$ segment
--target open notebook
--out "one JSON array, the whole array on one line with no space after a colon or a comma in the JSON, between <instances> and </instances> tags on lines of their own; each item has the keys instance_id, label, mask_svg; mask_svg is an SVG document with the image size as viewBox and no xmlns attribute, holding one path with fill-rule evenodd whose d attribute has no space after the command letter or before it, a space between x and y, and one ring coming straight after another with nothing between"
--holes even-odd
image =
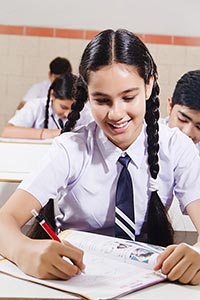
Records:
<instances>
[{"instance_id":1,"label":"open notebook","mask_svg":"<svg viewBox=\"0 0 200 300\"><path fill-rule=\"evenodd\" d=\"M85 299L111 299L116 298L158 283L166 279L166 277L160 273L153 271L153 266L158 255L163 249L162 247L155 246L143 243L125 240L101 235L78 231L64 230L59 236L62 240L66 240L78 247L84 250L84 262L86 266L85 274L78 275L66 281L58 280L43 280L32 277L25 274L11 262L5 259L0 259L0 271L22 279L41 284L77 295Z\"/></svg>"}]
</instances>

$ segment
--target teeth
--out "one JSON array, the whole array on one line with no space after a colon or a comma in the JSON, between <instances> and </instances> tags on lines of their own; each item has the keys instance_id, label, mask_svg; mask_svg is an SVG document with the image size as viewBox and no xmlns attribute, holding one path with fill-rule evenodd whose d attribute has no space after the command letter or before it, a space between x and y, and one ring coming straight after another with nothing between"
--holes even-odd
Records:
<instances>
[{"instance_id":1,"label":"teeth","mask_svg":"<svg viewBox=\"0 0 200 300\"><path fill-rule=\"evenodd\" d=\"M116 128L120 128L124 127L127 123L128 122L118 125L114 124L116 125L112 124L112 126Z\"/></svg>"}]
</instances>

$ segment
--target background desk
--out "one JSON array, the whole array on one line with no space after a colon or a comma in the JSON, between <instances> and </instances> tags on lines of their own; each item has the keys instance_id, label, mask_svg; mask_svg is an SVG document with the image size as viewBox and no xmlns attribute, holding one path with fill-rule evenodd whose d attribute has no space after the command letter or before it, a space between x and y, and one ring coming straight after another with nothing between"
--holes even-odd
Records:
<instances>
[{"instance_id":1,"label":"background desk","mask_svg":"<svg viewBox=\"0 0 200 300\"><path fill-rule=\"evenodd\" d=\"M81 299L66 293L40 285L10 277L11 276L5 275L0 273L0 299L4 299L8 298L10 299L14 298L23 299L48 299ZM182 285L165 282L166 283L160 283L151 287L142 290L125 296L120 299L124 299L135 300L133 299L142 300L165 300L174 299L189 300L187 299L196 300L200 300L200 285L198 286Z\"/></svg>"},{"instance_id":2,"label":"background desk","mask_svg":"<svg viewBox=\"0 0 200 300\"><path fill-rule=\"evenodd\" d=\"M46 153L51 144L49 140L48 141L20 140L0 139L0 140L0 207L5 202L14 191L18 185L25 177L29 173L30 173L39 162L40 160Z\"/></svg>"}]
</instances>

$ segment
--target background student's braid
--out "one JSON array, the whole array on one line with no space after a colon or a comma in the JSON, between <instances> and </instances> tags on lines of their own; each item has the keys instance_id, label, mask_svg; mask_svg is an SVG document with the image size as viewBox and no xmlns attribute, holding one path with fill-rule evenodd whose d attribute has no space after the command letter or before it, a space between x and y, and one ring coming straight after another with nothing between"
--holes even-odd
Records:
<instances>
[{"instance_id":1,"label":"background student's braid","mask_svg":"<svg viewBox=\"0 0 200 300\"><path fill-rule=\"evenodd\" d=\"M52 85L51 85L48 91L47 100L46 102L45 113L44 128L48 128L49 113L50 98L50 96Z\"/></svg>"},{"instance_id":2,"label":"background student's braid","mask_svg":"<svg viewBox=\"0 0 200 300\"><path fill-rule=\"evenodd\" d=\"M157 191L152 191L148 206L146 218L147 218L146 231L147 229L147 242L160 245L166 246L173 243L173 229L168 219L166 210L159 197ZM158 125L159 113L159 98L158 100L159 88L156 79L154 75L154 82L153 86L152 93L146 104L146 111L145 118L147 126L146 130L148 135L147 139L148 145L147 152L148 150L148 161L151 175L153 179L156 179L159 171L158 153L159 149L159 143L158 145L159 137L158 133L159 129Z\"/></svg>"},{"instance_id":3,"label":"background student's braid","mask_svg":"<svg viewBox=\"0 0 200 300\"><path fill-rule=\"evenodd\" d=\"M87 87L82 78L83 77L79 77L76 82L75 89L75 100L71 107L71 111L68 116L68 120L63 128L61 133L71 131L74 127L76 123L76 122L80 117L80 113L88 99L88 94Z\"/></svg>"}]
</instances>

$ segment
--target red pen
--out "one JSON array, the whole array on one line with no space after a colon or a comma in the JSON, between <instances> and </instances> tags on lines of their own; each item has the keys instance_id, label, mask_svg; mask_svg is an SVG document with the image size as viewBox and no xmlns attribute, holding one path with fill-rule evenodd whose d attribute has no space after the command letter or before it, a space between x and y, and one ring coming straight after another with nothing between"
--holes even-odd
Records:
<instances>
[{"instance_id":1,"label":"red pen","mask_svg":"<svg viewBox=\"0 0 200 300\"><path fill-rule=\"evenodd\" d=\"M33 216L34 216L41 226L47 233L51 238L52 239L58 241L58 242L62 243L62 242L56 234L51 228L46 221L45 218L34 209L31 212ZM64 259L68 262L72 264L74 263L68 258L67 257L63 257L63 259ZM80 270L81 273L85 273L85 271L84 270Z\"/></svg>"},{"instance_id":2,"label":"red pen","mask_svg":"<svg viewBox=\"0 0 200 300\"><path fill-rule=\"evenodd\" d=\"M59 242L61 242L61 241L54 231L51 228L46 221L45 218L34 209L31 212L33 216L34 216L41 226L47 233L51 238L51 239L55 240Z\"/></svg>"}]
</instances>

